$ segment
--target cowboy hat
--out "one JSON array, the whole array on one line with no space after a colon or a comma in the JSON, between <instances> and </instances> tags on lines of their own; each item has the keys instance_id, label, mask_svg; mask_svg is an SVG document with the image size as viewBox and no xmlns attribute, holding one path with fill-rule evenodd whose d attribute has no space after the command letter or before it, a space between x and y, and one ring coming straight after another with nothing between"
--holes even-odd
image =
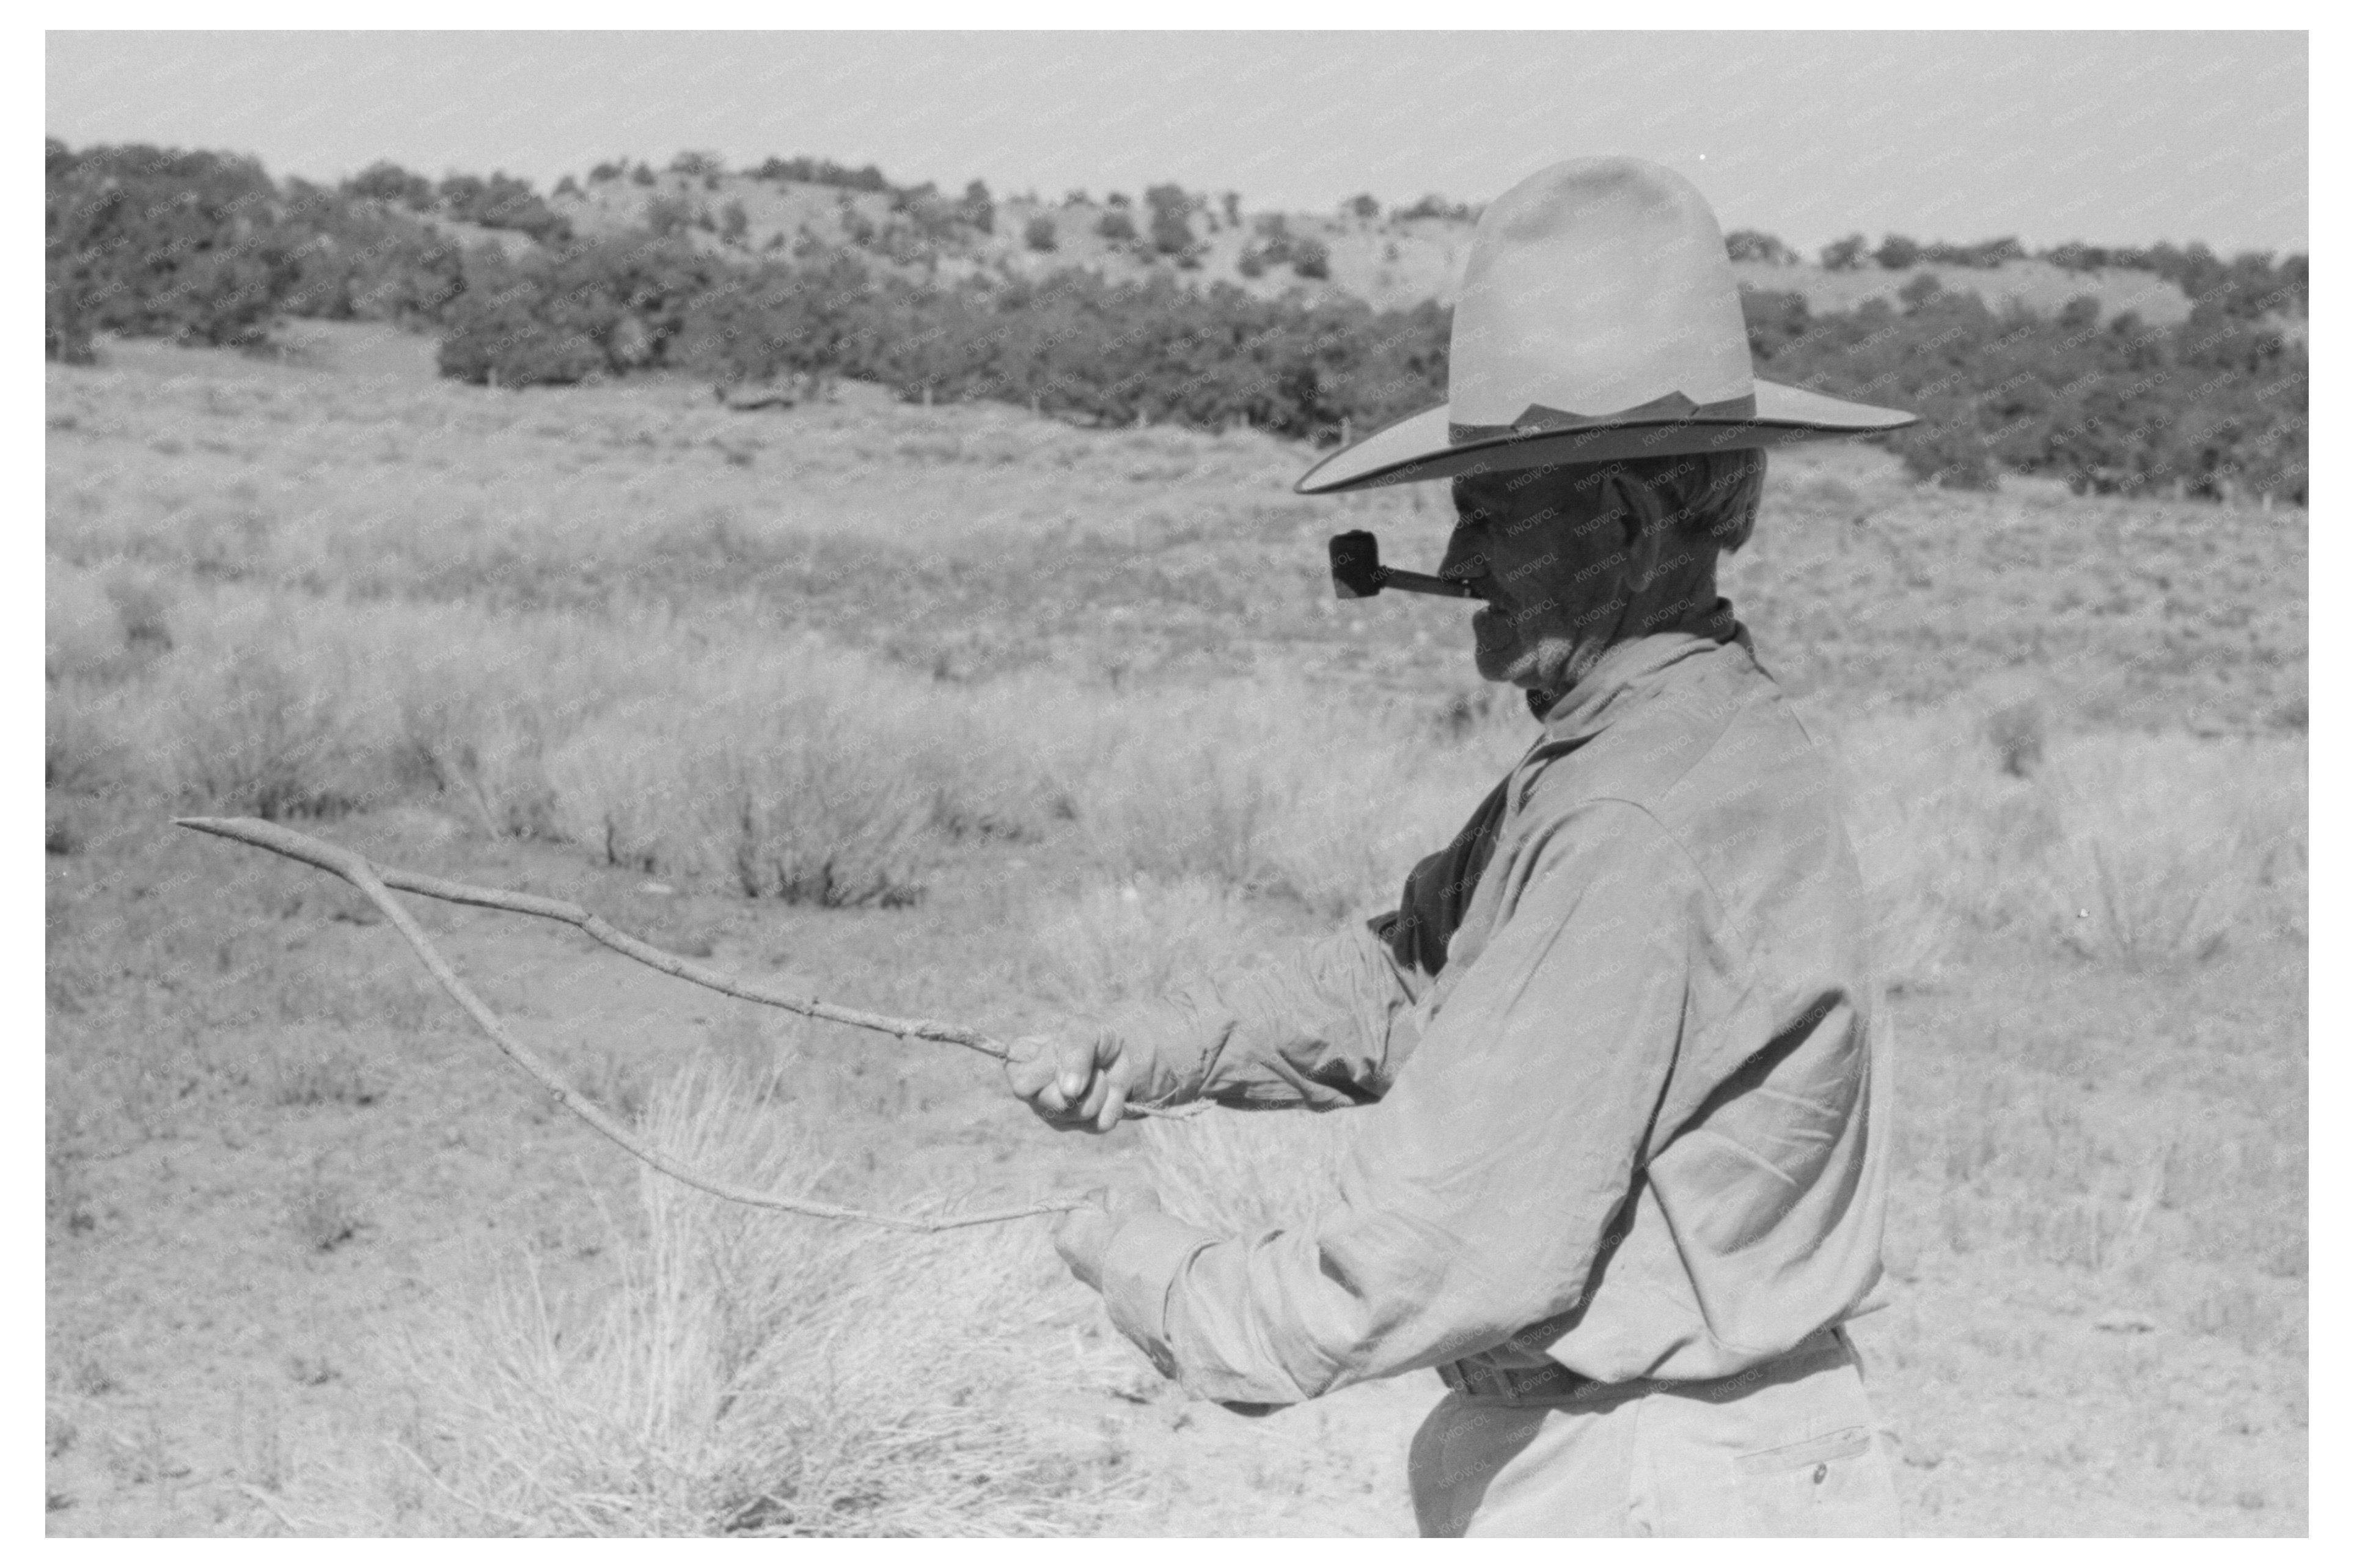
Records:
<instances>
[{"instance_id":1,"label":"cowboy hat","mask_svg":"<svg viewBox=\"0 0 2354 1568\"><path fill-rule=\"evenodd\" d=\"M1564 161L1532 175L1490 205L1476 228L1452 323L1447 403L1400 419L1316 463L1294 486L1298 493L1326 493L1492 471L1766 446L1902 429L1917 416L1840 399L1754 377L1739 291L1715 217L1699 190L1677 173L1640 159L1618 157Z\"/></svg>"}]
</instances>

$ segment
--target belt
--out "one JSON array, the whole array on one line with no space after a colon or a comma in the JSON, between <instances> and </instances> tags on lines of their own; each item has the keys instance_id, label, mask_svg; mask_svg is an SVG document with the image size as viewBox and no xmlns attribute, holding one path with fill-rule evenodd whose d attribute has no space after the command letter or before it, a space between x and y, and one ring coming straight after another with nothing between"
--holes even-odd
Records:
<instances>
[{"instance_id":1,"label":"belt","mask_svg":"<svg viewBox=\"0 0 2354 1568\"><path fill-rule=\"evenodd\" d=\"M1555 1363L1535 1368L1504 1368L1476 1361L1467 1361L1440 1364L1437 1370L1447 1388L1469 1397L1501 1399L1522 1402L1553 1401L1577 1398L1609 1385ZM1630 1392L1645 1387L1645 1379L1627 1385Z\"/></svg>"},{"instance_id":2,"label":"belt","mask_svg":"<svg viewBox=\"0 0 2354 1568\"><path fill-rule=\"evenodd\" d=\"M1844 1331L1834 1325L1808 1336L1786 1353L1760 1365L1723 1378L1699 1381L1641 1378L1615 1383L1580 1374L1554 1361L1534 1368L1505 1368L1473 1360L1442 1363L1436 1369L1447 1388L1469 1397L1506 1401L1517 1404L1542 1403L1632 1394L1673 1388L1695 1391L1729 1383L1762 1383L1783 1361L1846 1344Z\"/></svg>"}]
</instances>

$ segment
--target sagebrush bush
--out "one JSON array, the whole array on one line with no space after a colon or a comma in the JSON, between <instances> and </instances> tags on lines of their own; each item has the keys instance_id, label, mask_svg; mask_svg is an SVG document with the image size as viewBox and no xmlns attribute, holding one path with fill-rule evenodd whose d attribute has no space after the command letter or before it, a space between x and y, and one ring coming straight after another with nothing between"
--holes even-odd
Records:
<instances>
[{"instance_id":1,"label":"sagebrush bush","mask_svg":"<svg viewBox=\"0 0 2354 1568\"><path fill-rule=\"evenodd\" d=\"M888 732L858 726L824 692L780 692L770 705L743 695L685 707L674 695L609 710L586 724L548 758L559 832L616 863L692 881L731 886L745 895L836 906L905 904L921 895L918 839L931 814L931 801L895 762Z\"/></svg>"},{"instance_id":2,"label":"sagebrush bush","mask_svg":"<svg viewBox=\"0 0 2354 1568\"><path fill-rule=\"evenodd\" d=\"M411 1341L405 1359L448 1457L432 1465L469 1531L574 1535L960 1535L1081 1533L1101 1523L1110 1491L1082 1432L1023 1402L1033 1379L1041 1283L1053 1266L1035 1226L907 1236L733 1206L647 1171L640 1180L644 1239L620 1244L620 1281L583 1310L567 1315L543 1295L535 1273L512 1277L486 1311L452 1317L441 1337ZM768 1191L818 1192L832 1155L822 1128L720 1065L689 1067L653 1091L641 1125L652 1141L688 1161Z\"/></svg>"},{"instance_id":3,"label":"sagebrush bush","mask_svg":"<svg viewBox=\"0 0 2354 1568\"><path fill-rule=\"evenodd\" d=\"M2055 831L2038 868L2051 902L2046 915L2063 944L2087 956L2136 966L2210 958L2270 903L2301 906L2306 874L2306 806L2302 778L2278 747L2240 743L2201 746L2137 736L2064 748L2053 758L2043 794Z\"/></svg>"},{"instance_id":4,"label":"sagebrush bush","mask_svg":"<svg viewBox=\"0 0 2354 1568\"><path fill-rule=\"evenodd\" d=\"M346 729L352 705L341 683L290 655L290 650L264 646L238 651L202 677L202 705L186 715L178 732L174 769L183 798L207 809L274 820L294 816L332 816L389 795L385 781L369 766L364 745Z\"/></svg>"},{"instance_id":5,"label":"sagebrush bush","mask_svg":"<svg viewBox=\"0 0 2354 1568\"><path fill-rule=\"evenodd\" d=\"M2027 779L2005 768L2006 753L1965 715L1883 720L1848 730L1836 747L1846 779L1849 827L1862 866L1883 979L1897 986L1935 983L1977 934L2009 932L2125 966L2207 959L2252 922L2301 930L2307 841L2301 742L2221 742L2126 735L2080 736L2053 743Z\"/></svg>"}]
</instances>

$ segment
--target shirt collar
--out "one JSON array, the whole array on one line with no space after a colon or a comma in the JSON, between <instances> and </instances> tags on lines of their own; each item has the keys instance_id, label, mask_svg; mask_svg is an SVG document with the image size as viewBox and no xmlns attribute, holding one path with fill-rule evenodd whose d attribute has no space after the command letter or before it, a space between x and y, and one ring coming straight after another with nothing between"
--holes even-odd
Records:
<instances>
[{"instance_id":1,"label":"shirt collar","mask_svg":"<svg viewBox=\"0 0 2354 1568\"><path fill-rule=\"evenodd\" d=\"M1728 643L1737 644L1745 654L1753 652L1749 634L1735 618L1730 602L1720 598L1703 631L1677 630L1634 638L1610 645L1585 675L1539 714L1548 742L1578 741L1601 731L1630 704L1638 703L1657 692L1670 669Z\"/></svg>"}]
</instances>

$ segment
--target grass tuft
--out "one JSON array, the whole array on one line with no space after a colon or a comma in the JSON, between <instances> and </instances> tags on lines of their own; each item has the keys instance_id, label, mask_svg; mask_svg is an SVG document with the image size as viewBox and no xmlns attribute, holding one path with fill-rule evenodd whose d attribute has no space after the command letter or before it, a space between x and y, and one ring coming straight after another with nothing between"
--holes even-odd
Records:
<instances>
[{"instance_id":1,"label":"grass tuft","mask_svg":"<svg viewBox=\"0 0 2354 1568\"><path fill-rule=\"evenodd\" d=\"M411 1347L409 1358L447 1448L431 1468L471 1529L521 1534L960 1535L1082 1531L1100 1522L1109 1495L1083 1443L1018 1402L1035 1368L1013 1342L1034 1310L1040 1253L1004 1230L930 1237L889 1236L732 1207L649 1172L640 1183L645 1238L622 1249L620 1284L581 1313L563 1314L530 1271L510 1278L487 1312L454 1326L451 1339ZM772 1189L815 1190L828 1168L810 1128L723 1064L686 1069L654 1092L644 1118L650 1138L681 1157Z\"/></svg>"}]
</instances>

